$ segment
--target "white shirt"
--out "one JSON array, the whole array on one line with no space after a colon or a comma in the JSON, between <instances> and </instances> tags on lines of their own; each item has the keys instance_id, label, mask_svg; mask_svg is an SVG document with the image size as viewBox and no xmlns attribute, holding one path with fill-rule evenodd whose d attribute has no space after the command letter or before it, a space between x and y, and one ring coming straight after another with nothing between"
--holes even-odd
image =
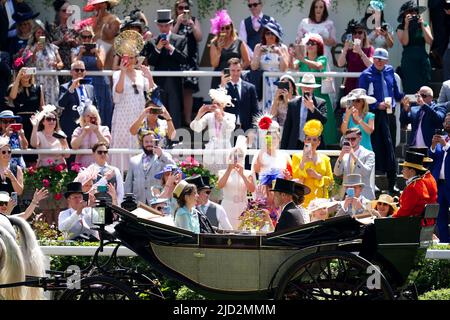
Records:
<instances>
[{"instance_id":1,"label":"white shirt","mask_svg":"<svg viewBox=\"0 0 450 320\"><path fill-rule=\"evenodd\" d=\"M423 118L422 116L418 125L418 129L416 133L416 136L415 147L427 147L426 143L425 142L423 137L423 133L421 127L421 125Z\"/></svg>"},{"instance_id":2,"label":"white shirt","mask_svg":"<svg viewBox=\"0 0 450 320\"><path fill-rule=\"evenodd\" d=\"M442 164L439 176L439 179L445 179L445 164L446 158L448 154L447 150L448 151L450 147L450 142L449 142L441 149L444 151L444 155ZM430 148L431 152L435 153L435 148L433 149L432 147Z\"/></svg>"},{"instance_id":3,"label":"white shirt","mask_svg":"<svg viewBox=\"0 0 450 320\"><path fill-rule=\"evenodd\" d=\"M116 186L115 187L117 195L117 202L119 206L123 200L124 194L124 186L122 174L118 168L108 164L109 163L105 163L106 171L113 170L114 170L116 182ZM95 188L98 186L106 186L109 184L103 176L101 179L94 184L93 188ZM87 169L91 167L95 168L99 173L102 167L96 163L92 163Z\"/></svg>"},{"instance_id":4,"label":"white shirt","mask_svg":"<svg viewBox=\"0 0 450 320\"><path fill-rule=\"evenodd\" d=\"M74 209L70 208L66 210L60 212L58 220L58 229L64 234L64 238L67 240L73 239L83 234L88 236L91 235L98 238L98 232L90 228L94 226L92 223L92 213L95 209L88 207L83 209L79 216Z\"/></svg>"}]
</instances>

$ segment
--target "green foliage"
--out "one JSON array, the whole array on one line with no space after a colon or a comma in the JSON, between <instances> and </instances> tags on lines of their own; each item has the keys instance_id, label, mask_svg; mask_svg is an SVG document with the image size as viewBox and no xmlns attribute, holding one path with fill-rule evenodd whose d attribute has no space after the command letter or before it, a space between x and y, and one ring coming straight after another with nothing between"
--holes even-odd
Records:
<instances>
[{"instance_id":1,"label":"green foliage","mask_svg":"<svg viewBox=\"0 0 450 320\"><path fill-rule=\"evenodd\" d=\"M61 233L57 228L55 225L50 226L47 222L41 219L39 219L35 218L31 223L31 225L35 233L38 240L63 240L62 234Z\"/></svg>"},{"instance_id":2,"label":"green foliage","mask_svg":"<svg viewBox=\"0 0 450 320\"><path fill-rule=\"evenodd\" d=\"M176 300L205 300L205 297L193 291L187 287L185 286L181 286L181 287L177 292L176 296Z\"/></svg>"},{"instance_id":3,"label":"green foliage","mask_svg":"<svg viewBox=\"0 0 450 320\"><path fill-rule=\"evenodd\" d=\"M419 295L419 300L450 300L450 288L445 288L447 289L442 289L430 291L420 296Z\"/></svg>"},{"instance_id":4,"label":"green foliage","mask_svg":"<svg viewBox=\"0 0 450 320\"><path fill-rule=\"evenodd\" d=\"M422 294L430 290L434 290L446 288L450 288L450 260L426 259L423 256L418 262L413 272L417 273L414 283L416 286L419 294Z\"/></svg>"}]
</instances>

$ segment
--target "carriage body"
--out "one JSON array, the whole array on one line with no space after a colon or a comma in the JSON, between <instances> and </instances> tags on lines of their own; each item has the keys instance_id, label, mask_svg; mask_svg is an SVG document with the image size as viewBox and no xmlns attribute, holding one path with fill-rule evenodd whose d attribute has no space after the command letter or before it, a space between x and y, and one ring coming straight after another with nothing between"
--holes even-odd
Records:
<instances>
[{"instance_id":1,"label":"carriage body","mask_svg":"<svg viewBox=\"0 0 450 320\"><path fill-rule=\"evenodd\" d=\"M431 234L421 226L421 218L376 219L373 225L367 226L348 216L310 223L287 231L265 234L195 234L186 230L138 218L131 213L121 208L113 206L113 210L121 216L122 220L116 227L116 235L124 244L143 258L158 271L185 284L200 293L212 298L272 298L280 288L280 284L287 281L282 279L295 269L299 262L324 253L339 253L343 255L359 253L368 265L372 263L382 270L383 275L393 288L400 288L405 285L418 253L422 250L426 250L426 241L431 240Z\"/></svg>"}]
</instances>

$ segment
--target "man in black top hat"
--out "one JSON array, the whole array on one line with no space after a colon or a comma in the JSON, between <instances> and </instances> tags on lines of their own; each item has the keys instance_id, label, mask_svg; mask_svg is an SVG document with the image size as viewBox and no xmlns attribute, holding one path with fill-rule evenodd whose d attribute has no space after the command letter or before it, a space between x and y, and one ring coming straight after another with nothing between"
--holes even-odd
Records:
<instances>
[{"instance_id":1,"label":"man in black top hat","mask_svg":"<svg viewBox=\"0 0 450 320\"><path fill-rule=\"evenodd\" d=\"M293 197L301 195L306 195L310 193L310 189L302 184L289 180L277 178L274 183L272 190L274 193L274 202L276 206L282 210L275 228L275 232L276 232L297 227L308 222L309 220L306 215L306 212L297 207L293 201Z\"/></svg>"},{"instance_id":2,"label":"man in black top hat","mask_svg":"<svg viewBox=\"0 0 450 320\"><path fill-rule=\"evenodd\" d=\"M82 190L82 184L79 182L72 182L67 185L67 190L65 193L65 199L66 197L69 209L60 212L58 220L58 229L64 234L64 238L68 240L95 240L99 238L97 231L91 229L93 226L92 219L95 209L89 206L96 202L93 196L89 199L89 205L83 198L84 194Z\"/></svg>"},{"instance_id":3,"label":"man in black top hat","mask_svg":"<svg viewBox=\"0 0 450 320\"><path fill-rule=\"evenodd\" d=\"M205 176L201 176L193 176L185 179L186 182L196 185L198 194L199 196L197 200L197 208L201 213L205 215L211 224L213 226L222 230L231 230L233 229L226 213L225 209L220 205L216 203L209 200L209 197L212 189L209 183L209 177Z\"/></svg>"},{"instance_id":4,"label":"man in black top hat","mask_svg":"<svg viewBox=\"0 0 450 320\"><path fill-rule=\"evenodd\" d=\"M149 64L155 67L154 71L181 71L181 65L190 65L187 53L187 41L185 37L176 34L172 32L172 19L170 10L158 10L156 23L161 34L155 39L154 44L151 40L144 45L143 53L146 57ZM182 77L154 77L156 84L163 89L164 93L163 102L168 109L172 117L175 128L179 128L182 123L181 113L183 109L182 86Z\"/></svg>"}]
</instances>

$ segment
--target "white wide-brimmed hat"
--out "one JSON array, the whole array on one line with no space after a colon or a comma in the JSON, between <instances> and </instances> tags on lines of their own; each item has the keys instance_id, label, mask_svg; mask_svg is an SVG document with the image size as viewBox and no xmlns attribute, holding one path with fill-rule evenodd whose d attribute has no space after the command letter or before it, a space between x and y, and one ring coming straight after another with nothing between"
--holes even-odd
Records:
<instances>
[{"instance_id":1,"label":"white wide-brimmed hat","mask_svg":"<svg viewBox=\"0 0 450 320\"><path fill-rule=\"evenodd\" d=\"M303 76L300 83L296 83L296 86L302 87L317 88L321 87L321 85L316 83L316 80L314 75L310 73L308 73L304 75Z\"/></svg>"},{"instance_id":2,"label":"white wide-brimmed hat","mask_svg":"<svg viewBox=\"0 0 450 320\"><path fill-rule=\"evenodd\" d=\"M366 90L361 88L356 88L358 89L354 89L345 96L340 100L341 105L345 105L349 102L359 99L364 99L368 104L372 104L378 101L375 98L366 94Z\"/></svg>"}]
</instances>

